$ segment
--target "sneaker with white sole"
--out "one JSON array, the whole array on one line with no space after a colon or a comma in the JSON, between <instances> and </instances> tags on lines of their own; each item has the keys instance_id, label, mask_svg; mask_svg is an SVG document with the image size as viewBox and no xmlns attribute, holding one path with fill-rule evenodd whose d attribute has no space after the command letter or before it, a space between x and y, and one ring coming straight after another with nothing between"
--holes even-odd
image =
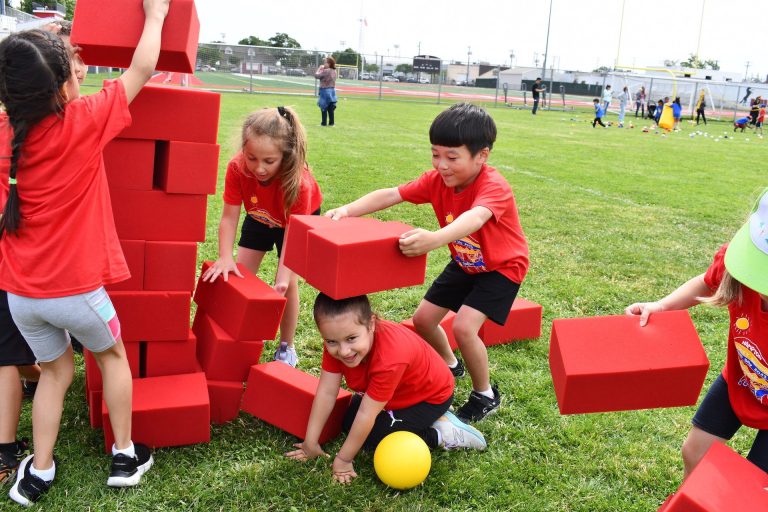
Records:
<instances>
[{"instance_id":1,"label":"sneaker with white sole","mask_svg":"<svg viewBox=\"0 0 768 512\"><path fill-rule=\"evenodd\" d=\"M449 367L450 370L455 379L461 378L465 376L466 372L465 367L461 358L457 357L457 363L455 367Z\"/></svg>"},{"instance_id":2,"label":"sneaker with white sole","mask_svg":"<svg viewBox=\"0 0 768 512\"><path fill-rule=\"evenodd\" d=\"M447 411L443 416L433 423L432 427L436 429L441 435L442 440L441 445L445 450L462 449L486 450L487 444L482 433L475 428L461 421L452 412Z\"/></svg>"},{"instance_id":3,"label":"sneaker with white sole","mask_svg":"<svg viewBox=\"0 0 768 512\"><path fill-rule=\"evenodd\" d=\"M52 481L45 481L38 477L32 474L30 470L32 466L34 455L29 455L21 461L16 477L16 480L9 492L9 497L17 503L23 506L28 507L39 500L50 488Z\"/></svg>"},{"instance_id":4,"label":"sneaker with white sole","mask_svg":"<svg viewBox=\"0 0 768 512\"><path fill-rule=\"evenodd\" d=\"M457 414L458 418L465 422L475 422L480 421L487 416L496 413L501 403L501 397L497 386L493 385L492 390L494 397L490 398L478 392L473 390L470 394L468 401L458 409Z\"/></svg>"},{"instance_id":5,"label":"sneaker with white sole","mask_svg":"<svg viewBox=\"0 0 768 512\"><path fill-rule=\"evenodd\" d=\"M30 453L28 438L24 438L14 442L10 451L0 451L0 486L4 485L6 482L10 482L14 477L21 461Z\"/></svg>"},{"instance_id":6,"label":"sneaker with white sole","mask_svg":"<svg viewBox=\"0 0 768 512\"><path fill-rule=\"evenodd\" d=\"M294 346L289 346L287 342L281 341L276 351L274 356L274 360L285 363L292 367L296 367L298 364L298 357Z\"/></svg>"},{"instance_id":7,"label":"sneaker with white sole","mask_svg":"<svg viewBox=\"0 0 768 512\"><path fill-rule=\"evenodd\" d=\"M134 443L134 449L135 453L134 457L130 457L124 454L119 453L113 456L112 461L110 475L107 481L107 485L111 487L131 487L136 485L140 482L142 475L150 469L154 461L149 448L142 444Z\"/></svg>"}]
</instances>

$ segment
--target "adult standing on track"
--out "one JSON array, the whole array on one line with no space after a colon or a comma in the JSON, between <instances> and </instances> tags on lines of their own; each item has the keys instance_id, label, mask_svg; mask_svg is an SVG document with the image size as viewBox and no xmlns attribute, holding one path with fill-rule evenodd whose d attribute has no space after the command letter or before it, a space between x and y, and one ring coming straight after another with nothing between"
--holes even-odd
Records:
<instances>
[{"instance_id":1,"label":"adult standing on track","mask_svg":"<svg viewBox=\"0 0 768 512\"><path fill-rule=\"evenodd\" d=\"M321 111L322 117L321 126L334 126L335 123L334 116L337 100L335 88L335 84L337 76L335 59L332 57L327 57L321 66L317 70L314 76L320 81L318 99L317 103Z\"/></svg>"}]
</instances>

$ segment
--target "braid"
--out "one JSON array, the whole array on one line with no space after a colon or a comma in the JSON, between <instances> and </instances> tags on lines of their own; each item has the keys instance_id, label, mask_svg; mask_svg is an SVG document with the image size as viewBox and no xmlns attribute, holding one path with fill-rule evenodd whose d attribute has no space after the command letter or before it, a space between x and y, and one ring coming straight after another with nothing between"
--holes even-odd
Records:
<instances>
[{"instance_id":1,"label":"braid","mask_svg":"<svg viewBox=\"0 0 768 512\"><path fill-rule=\"evenodd\" d=\"M5 233L12 234L16 234L20 223L19 198L16 183L10 182L8 197L2 217L0 220L0 237ZM11 144L12 151L9 174L9 178L15 181L21 152L22 145L28 134L28 125L23 121L11 122L14 133Z\"/></svg>"}]
</instances>

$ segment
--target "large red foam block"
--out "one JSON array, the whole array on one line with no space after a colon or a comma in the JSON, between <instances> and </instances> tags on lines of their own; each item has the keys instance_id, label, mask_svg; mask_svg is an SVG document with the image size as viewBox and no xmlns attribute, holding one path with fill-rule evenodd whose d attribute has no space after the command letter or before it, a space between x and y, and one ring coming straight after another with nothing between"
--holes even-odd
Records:
<instances>
[{"instance_id":1,"label":"large red foam block","mask_svg":"<svg viewBox=\"0 0 768 512\"><path fill-rule=\"evenodd\" d=\"M158 142L155 181L155 186L169 193L196 194L215 194L218 168L219 144L207 144L175 141L165 142Z\"/></svg>"},{"instance_id":2,"label":"large red foam block","mask_svg":"<svg viewBox=\"0 0 768 512\"><path fill-rule=\"evenodd\" d=\"M216 93L185 88L145 85L129 107L132 118L132 125L124 129L118 136L124 138L191 142L215 144L217 139L220 102L220 95Z\"/></svg>"},{"instance_id":3,"label":"large red foam block","mask_svg":"<svg viewBox=\"0 0 768 512\"><path fill-rule=\"evenodd\" d=\"M89 350L85 349L83 352L85 369L86 387L88 391L101 391L103 386L103 382L100 370L93 355ZM140 348L139 343L133 342L126 342L124 345L131 373L134 378L139 378L140 374Z\"/></svg>"},{"instance_id":4,"label":"large red foam block","mask_svg":"<svg viewBox=\"0 0 768 512\"><path fill-rule=\"evenodd\" d=\"M455 350L458 348L453 331L453 322L456 315L453 311L448 311L448 312L440 323L440 324L447 336L451 350ZM402 325L414 332L416 332L412 317L401 322Z\"/></svg>"},{"instance_id":5,"label":"large red foam block","mask_svg":"<svg viewBox=\"0 0 768 512\"><path fill-rule=\"evenodd\" d=\"M207 195L167 194L159 190L145 191L122 189L111 189L110 193L117 234L122 239L161 241L183 241L196 242L205 240L206 226Z\"/></svg>"},{"instance_id":6,"label":"large red foam block","mask_svg":"<svg viewBox=\"0 0 768 512\"><path fill-rule=\"evenodd\" d=\"M478 333L484 344L489 346L527 339L535 339L541 335L542 313L542 306L534 302L518 297L514 302L506 322L502 327L489 319L485 322Z\"/></svg>"},{"instance_id":7,"label":"large red foam block","mask_svg":"<svg viewBox=\"0 0 768 512\"><path fill-rule=\"evenodd\" d=\"M105 168L110 188L122 188L138 190L153 190L153 177L155 161L155 141L151 140L127 139L115 139L107 144L103 152Z\"/></svg>"},{"instance_id":8,"label":"large red foam block","mask_svg":"<svg viewBox=\"0 0 768 512\"><path fill-rule=\"evenodd\" d=\"M248 378L248 374L252 365L258 364L264 345L263 341L243 341L234 339L199 307L196 312L193 324L193 331L198 340L197 349L197 357L208 379L243 382Z\"/></svg>"},{"instance_id":9,"label":"large red foam block","mask_svg":"<svg viewBox=\"0 0 768 512\"><path fill-rule=\"evenodd\" d=\"M193 373L133 380L133 389L132 440L154 448L210 442L210 409L207 385L204 373ZM104 430L105 447L108 453L115 440L109 423L107 404L102 402L102 418Z\"/></svg>"},{"instance_id":10,"label":"large red foam block","mask_svg":"<svg viewBox=\"0 0 768 512\"><path fill-rule=\"evenodd\" d=\"M106 11L104 2L97 0L78 0L75 9L71 38L72 42L81 47L82 58L90 65L98 65L128 68L142 33L145 17L142 2L133 0L111 0ZM160 55L156 66L158 70L190 73L194 72L200 24L193 0L174 0L171 4L162 28Z\"/></svg>"},{"instance_id":11,"label":"large red foam block","mask_svg":"<svg viewBox=\"0 0 768 512\"><path fill-rule=\"evenodd\" d=\"M92 428L99 429L103 427L102 412L101 407L103 395L102 390L92 390L86 389L86 397L89 409L89 423Z\"/></svg>"},{"instance_id":12,"label":"large red foam block","mask_svg":"<svg viewBox=\"0 0 768 512\"><path fill-rule=\"evenodd\" d=\"M153 377L189 373L196 373L202 370L196 356L197 338L190 329L189 335L186 339L175 341L153 341L144 343L145 356L143 376Z\"/></svg>"},{"instance_id":13,"label":"large red foam block","mask_svg":"<svg viewBox=\"0 0 768 512\"><path fill-rule=\"evenodd\" d=\"M182 340L187 338L189 333L190 301L190 293L182 291L169 292L155 291L142 291L138 292L124 291L108 292L120 321L123 341L129 341Z\"/></svg>"},{"instance_id":14,"label":"large red foam block","mask_svg":"<svg viewBox=\"0 0 768 512\"><path fill-rule=\"evenodd\" d=\"M187 291L191 293L195 287L197 248L196 242L181 242L147 241L145 246L144 275L144 289L156 291Z\"/></svg>"},{"instance_id":15,"label":"large red foam block","mask_svg":"<svg viewBox=\"0 0 768 512\"><path fill-rule=\"evenodd\" d=\"M743 510L768 510L768 477L766 473L722 443L715 442L675 494L668 499L659 510L666 512L717 512Z\"/></svg>"},{"instance_id":16,"label":"large red foam block","mask_svg":"<svg viewBox=\"0 0 768 512\"><path fill-rule=\"evenodd\" d=\"M286 241L286 265L304 278L311 285L335 299L343 298L396 288L423 284L426 268L426 255L410 258L403 255L399 249L398 241L401 234L410 230L410 226L397 222L384 222L369 218L361 219L343 219L339 221L292 218L288 228L291 232ZM289 250L297 253L288 257ZM306 235L306 244L301 242ZM290 224L295 222L293 229Z\"/></svg>"},{"instance_id":17,"label":"large red foam block","mask_svg":"<svg viewBox=\"0 0 768 512\"><path fill-rule=\"evenodd\" d=\"M255 365L251 368L243 398L241 409L250 414L301 439L305 437L307 424L313 400L319 383L319 379L281 362L274 361L266 364ZM339 435L344 414L351 398L351 393L340 388L333 409L320 435L319 443L324 443ZM285 407L289 403L291 407Z\"/></svg>"},{"instance_id":18,"label":"large red foam block","mask_svg":"<svg viewBox=\"0 0 768 512\"><path fill-rule=\"evenodd\" d=\"M239 414L244 388L243 382L237 382L214 380L208 380L207 382L210 402L211 422L215 424L223 424L234 420Z\"/></svg>"},{"instance_id":19,"label":"large red foam block","mask_svg":"<svg viewBox=\"0 0 768 512\"><path fill-rule=\"evenodd\" d=\"M645 327L640 327L638 318L625 315L554 320L551 333L549 360L554 387L561 414L585 413L665 407L686 406L695 404L706 376L709 363L695 328L687 311L671 311L653 314Z\"/></svg>"},{"instance_id":20,"label":"large red foam block","mask_svg":"<svg viewBox=\"0 0 768 512\"><path fill-rule=\"evenodd\" d=\"M201 277L197 286L194 297L195 302L234 340L262 340L273 339L276 335L286 303L286 299L242 265L237 265L244 277L241 278L230 273L228 281L219 276L214 282L203 282L202 276L213 263L207 260L202 267Z\"/></svg>"},{"instance_id":21,"label":"large red foam block","mask_svg":"<svg viewBox=\"0 0 768 512\"><path fill-rule=\"evenodd\" d=\"M104 286L107 291L139 291L143 289L144 285L145 245L145 241L141 240L120 240L120 244L130 272L131 276L128 280Z\"/></svg>"}]
</instances>

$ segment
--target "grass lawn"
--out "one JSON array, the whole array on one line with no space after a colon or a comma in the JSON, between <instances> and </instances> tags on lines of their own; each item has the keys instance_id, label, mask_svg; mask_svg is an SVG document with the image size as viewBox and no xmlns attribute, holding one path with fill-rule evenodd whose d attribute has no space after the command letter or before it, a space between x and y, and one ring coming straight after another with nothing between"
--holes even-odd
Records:
<instances>
[{"instance_id":1,"label":"grass lawn","mask_svg":"<svg viewBox=\"0 0 768 512\"><path fill-rule=\"evenodd\" d=\"M558 411L547 362L551 322L554 318L618 314L632 301L657 299L707 267L715 250L741 226L757 194L768 182L757 164L767 145L752 134L732 134L730 124L709 124L708 134L730 135L726 140L689 136L696 128L686 123L683 132L664 136L635 129L592 129L590 113L531 112L504 108L490 108L500 133L489 162L504 174L513 187L531 253L531 269L519 295L544 305L544 330L540 339L489 348L491 374L504 394L501 411L478 425L490 444L487 453L434 452L432 471L424 485L403 494L386 488L374 475L371 454L360 454L354 464L360 476L348 487L332 484L329 460L300 464L282 457L296 439L245 414L225 426L213 426L211 444L156 450L156 463L139 488L116 492L105 487L110 460L104 455L101 432L89 428L81 360L66 406L57 450L59 473L54 486L39 508L49 510L362 510L654 511L679 484L683 473L678 450L688 430L694 407L561 417ZM370 190L406 182L430 167L429 124L445 104L340 99L336 128L320 128L320 113L312 97L226 94L223 98L218 142L222 143L218 195L209 199L208 235L199 252L199 261L217 258L217 232L226 163L238 144L238 128L247 111L265 106L290 105L296 107L308 131L310 163L324 194L324 210L354 199ZM426 285L374 294L371 299L380 316L397 321L411 316L427 287L449 259L445 247L429 255ZM725 355L727 311L700 306L691 312L711 361L707 387L721 370ZM318 375L322 344L309 314L315 291L301 284L302 307L297 340L302 369ZM430 206L400 205L375 216L431 229L438 226ZM754 434L748 430L739 432L732 445L745 454ZM265 261L261 278L272 281L275 266L274 255ZM26 403L20 433L31 435L30 406ZM460 380L456 400L463 403L469 391L469 379ZM338 439L325 447L332 454L341 446ZM272 342L265 350L265 360L274 349ZM12 509L8 501L0 509Z\"/></svg>"}]
</instances>

